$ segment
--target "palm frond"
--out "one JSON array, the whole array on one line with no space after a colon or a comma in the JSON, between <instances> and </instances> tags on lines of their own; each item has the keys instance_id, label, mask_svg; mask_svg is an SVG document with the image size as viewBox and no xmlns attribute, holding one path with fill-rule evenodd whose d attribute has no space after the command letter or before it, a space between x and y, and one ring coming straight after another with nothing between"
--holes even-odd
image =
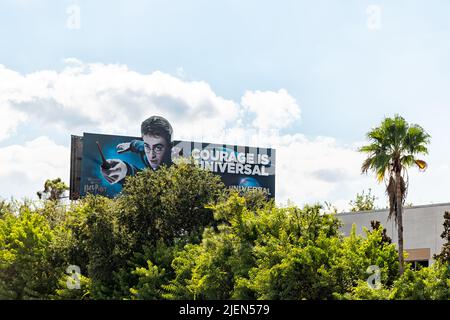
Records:
<instances>
[{"instance_id":1,"label":"palm frond","mask_svg":"<svg viewBox=\"0 0 450 320\"><path fill-rule=\"evenodd\" d=\"M400 160L402 165L405 167L409 167L413 165L415 165L414 164L416 160L414 156L410 154L403 156Z\"/></svg>"},{"instance_id":2,"label":"palm frond","mask_svg":"<svg viewBox=\"0 0 450 320\"><path fill-rule=\"evenodd\" d=\"M415 160L416 165L418 166L421 171L423 171L427 169L428 165L425 161L421 160Z\"/></svg>"},{"instance_id":3,"label":"palm frond","mask_svg":"<svg viewBox=\"0 0 450 320\"><path fill-rule=\"evenodd\" d=\"M363 163L361 168L361 172L363 173L367 173L370 168L371 164L372 158L367 158Z\"/></svg>"},{"instance_id":4,"label":"palm frond","mask_svg":"<svg viewBox=\"0 0 450 320\"><path fill-rule=\"evenodd\" d=\"M387 185L386 192L389 198L389 214L388 219L391 219L395 214L396 208L395 203L396 205L396 194L395 181L393 177L391 176L389 180L388 187Z\"/></svg>"},{"instance_id":5,"label":"palm frond","mask_svg":"<svg viewBox=\"0 0 450 320\"><path fill-rule=\"evenodd\" d=\"M431 136L427 133L425 131L421 126L415 124L410 126L404 141L404 146L407 151L412 154L428 154L428 150L426 146L430 141Z\"/></svg>"}]
</instances>

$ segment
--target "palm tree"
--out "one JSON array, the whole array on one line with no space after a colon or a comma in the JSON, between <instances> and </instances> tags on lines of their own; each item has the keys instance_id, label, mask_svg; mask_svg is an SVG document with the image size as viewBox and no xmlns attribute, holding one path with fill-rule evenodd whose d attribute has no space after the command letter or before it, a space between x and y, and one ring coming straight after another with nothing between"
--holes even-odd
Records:
<instances>
[{"instance_id":1,"label":"palm tree","mask_svg":"<svg viewBox=\"0 0 450 320\"><path fill-rule=\"evenodd\" d=\"M430 135L425 132L423 128L415 124L409 124L398 114L393 118L385 118L379 127L374 128L366 134L371 143L362 147L358 150L369 155L362 165L362 173L367 173L369 170L375 173L379 182L385 181L386 185L386 192L389 197L389 220L394 215L398 233L399 273L403 275L404 267L402 207L406 198L408 187L408 180L407 169L412 166L416 166L421 170L425 170L428 166L426 162L415 157L420 154L427 154L428 150L426 146L430 141Z\"/></svg>"}]
</instances>

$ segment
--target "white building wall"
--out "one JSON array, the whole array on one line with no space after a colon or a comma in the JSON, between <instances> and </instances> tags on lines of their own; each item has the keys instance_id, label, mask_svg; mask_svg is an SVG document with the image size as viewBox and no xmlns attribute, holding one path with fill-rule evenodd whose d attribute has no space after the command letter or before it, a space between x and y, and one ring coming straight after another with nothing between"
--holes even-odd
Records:
<instances>
[{"instance_id":1,"label":"white building wall","mask_svg":"<svg viewBox=\"0 0 450 320\"><path fill-rule=\"evenodd\" d=\"M445 203L441 204L437 204L404 208L403 220L404 230L404 250L415 249L422 249L429 248L431 253L429 261L433 261L433 255L440 252L444 243L443 239L440 236L444 229L444 215L445 211L450 211L450 203ZM374 211L342 213L336 215L343 223L341 230L345 235L349 235L353 224L356 224L356 232L359 234L364 234L361 228L365 227L371 229L370 221L375 220L380 221L383 226L386 230L389 237L391 237L394 243L397 243L397 231L394 220L388 220L388 210L378 210Z\"/></svg>"}]
</instances>

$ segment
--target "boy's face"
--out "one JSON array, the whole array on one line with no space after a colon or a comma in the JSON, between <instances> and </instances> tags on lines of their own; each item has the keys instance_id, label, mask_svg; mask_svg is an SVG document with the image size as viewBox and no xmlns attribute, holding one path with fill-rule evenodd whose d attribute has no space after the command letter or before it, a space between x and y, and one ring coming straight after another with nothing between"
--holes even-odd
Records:
<instances>
[{"instance_id":1,"label":"boy's face","mask_svg":"<svg viewBox=\"0 0 450 320\"><path fill-rule=\"evenodd\" d=\"M168 148L168 144L165 138L159 136L151 135L144 135L143 138L145 150L146 157L150 164L150 165L155 171L160 165Z\"/></svg>"}]
</instances>

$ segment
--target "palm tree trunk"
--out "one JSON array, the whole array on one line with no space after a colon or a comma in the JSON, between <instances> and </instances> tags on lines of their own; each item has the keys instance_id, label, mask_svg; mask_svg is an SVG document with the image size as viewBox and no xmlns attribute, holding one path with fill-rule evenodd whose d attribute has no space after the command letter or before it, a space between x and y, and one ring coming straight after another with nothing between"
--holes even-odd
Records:
<instances>
[{"instance_id":1,"label":"palm tree trunk","mask_svg":"<svg viewBox=\"0 0 450 320\"><path fill-rule=\"evenodd\" d=\"M403 243L403 230L402 211L403 196L401 186L401 177L400 172L396 172L396 216L397 220L398 242L399 265L399 274L402 275L404 271L404 257L403 250L404 252Z\"/></svg>"}]
</instances>

